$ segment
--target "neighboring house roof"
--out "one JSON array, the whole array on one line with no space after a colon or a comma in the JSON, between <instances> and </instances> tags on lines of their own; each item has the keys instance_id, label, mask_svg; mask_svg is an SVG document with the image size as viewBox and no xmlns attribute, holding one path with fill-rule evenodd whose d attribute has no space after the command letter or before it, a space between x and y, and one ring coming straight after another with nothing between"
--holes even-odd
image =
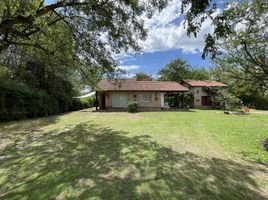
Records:
<instances>
[{"instance_id":1,"label":"neighboring house roof","mask_svg":"<svg viewBox=\"0 0 268 200\"><path fill-rule=\"evenodd\" d=\"M97 90L108 91L187 91L189 90L185 87L181 85L176 82L156 81L138 81L135 79L120 79L116 84L106 79L102 79L98 84L99 89Z\"/></svg>"},{"instance_id":2,"label":"neighboring house roof","mask_svg":"<svg viewBox=\"0 0 268 200\"><path fill-rule=\"evenodd\" d=\"M193 87L198 87L196 86L203 87L201 86L210 87L222 87L226 86L226 85L220 82L215 81L203 80L191 80L187 79L182 81L188 84Z\"/></svg>"}]
</instances>

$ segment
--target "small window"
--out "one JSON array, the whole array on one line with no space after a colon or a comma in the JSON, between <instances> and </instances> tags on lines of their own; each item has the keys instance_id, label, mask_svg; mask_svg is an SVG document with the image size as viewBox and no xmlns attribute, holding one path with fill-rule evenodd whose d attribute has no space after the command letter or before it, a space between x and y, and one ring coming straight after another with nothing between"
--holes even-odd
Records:
<instances>
[{"instance_id":1,"label":"small window","mask_svg":"<svg viewBox=\"0 0 268 200\"><path fill-rule=\"evenodd\" d=\"M201 100L198 99L195 101L199 102Z\"/></svg>"},{"instance_id":2,"label":"small window","mask_svg":"<svg viewBox=\"0 0 268 200\"><path fill-rule=\"evenodd\" d=\"M199 91L199 90L197 90L196 92L198 95Z\"/></svg>"},{"instance_id":3,"label":"small window","mask_svg":"<svg viewBox=\"0 0 268 200\"><path fill-rule=\"evenodd\" d=\"M151 102L152 95L150 94L152 93L143 93L141 97L142 102Z\"/></svg>"}]
</instances>

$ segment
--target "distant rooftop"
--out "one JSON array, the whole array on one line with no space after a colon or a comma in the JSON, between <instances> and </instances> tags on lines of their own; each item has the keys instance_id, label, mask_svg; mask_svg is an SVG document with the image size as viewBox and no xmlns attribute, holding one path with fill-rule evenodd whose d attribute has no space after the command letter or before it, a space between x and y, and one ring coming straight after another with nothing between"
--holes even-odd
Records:
<instances>
[{"instance_id":1,"label":"distant rooftop","mask_svg":"<svg viewBox=\"0 0 268 200\"><path fill-rule=\"evenodd\" d=\"M225 87L226 85L220 82L215 81L203 80L192 80L186 79L182 81L190 85L191 86L195 87L199 86L203 87L201 86L212 87Z\"/></svg>"},{"instance_id":2,"label":"distant rooftop","mask_svg":"<svg viewBox=\"0 0 268 200\"><path fill-rule=\"evenodd\" d=\"M121 79L117 81L119 82L112 81L106 80L108 79L102 79L98 84L99 90L106 91L176 91L187 91L189 90L185 87L181 85L176 82L164 81L138 81L135 79Z\"/></svg>"}]
</instances>

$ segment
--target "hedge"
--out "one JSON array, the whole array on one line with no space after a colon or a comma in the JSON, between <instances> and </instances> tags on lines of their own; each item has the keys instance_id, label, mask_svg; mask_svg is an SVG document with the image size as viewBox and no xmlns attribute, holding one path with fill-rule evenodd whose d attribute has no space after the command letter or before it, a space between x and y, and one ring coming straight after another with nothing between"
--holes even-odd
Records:
<instances>
[{"instance_id":1,"label":"hedge","mask_svg":"<svg viewBox=\"0 0 268 200\"><path fill-rule=\"evenodd\" d=\"M73 99L67 95L63 96L57 98L44 92L45 91L35 90L30 88L25 85L12 81L0 81L0 121L4 121L15 120L25 118L29 118L46 116L68 111L73 110L77 110L86 108L90 107L91 103L84 103L78 100Z\"/></svg>"}]
</instances>

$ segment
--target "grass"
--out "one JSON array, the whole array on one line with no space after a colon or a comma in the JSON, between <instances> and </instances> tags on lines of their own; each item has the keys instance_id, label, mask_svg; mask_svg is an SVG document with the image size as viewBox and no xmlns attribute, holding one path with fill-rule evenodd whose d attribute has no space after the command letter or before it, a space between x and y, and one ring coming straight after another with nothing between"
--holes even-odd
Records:
<instances>
[{"instance_id":1,"label":"grass","mask_svg":"<svg viewBox=\"0 0 268 200\"><path fill-rule=\"evenodd\" d=\"M222 111L208 110L194 110L190 112L144 112L132 114L121 112L91 112L90 109L58 116L0 124L0 199L125 199L189 199L196 200L200 199L213 200L248 199L261 200L268 199L268 153L261 148L261 141L268 137L268 117L263 115L224 115Z\"/></svg>"}]
</instances>

